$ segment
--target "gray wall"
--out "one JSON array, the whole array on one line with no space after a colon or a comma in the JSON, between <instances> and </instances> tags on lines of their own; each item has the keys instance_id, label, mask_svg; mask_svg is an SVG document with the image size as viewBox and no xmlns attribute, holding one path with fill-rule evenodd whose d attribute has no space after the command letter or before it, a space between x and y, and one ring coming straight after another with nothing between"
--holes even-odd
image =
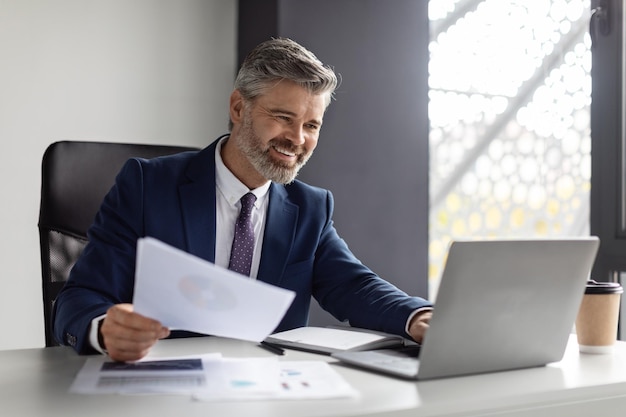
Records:
<instances>
[{"instance_id":1,"label":"gray wall","mask_svg":"<svg viewBox=\"0 0 626 417\"><path fill-rule=\"evenodd\" d=\"M318 146L313 157L300 175L300 180L332 190L336 201L335 223L339 232L359 258L376 272L409 293L427 298L428 231L428 105L427 67L428 29L427 2L410 0L246 0L240 2L239 53L240 59L250 47L270 36L290 37L312 50L323 61L333 66L342 76L343 80L336 97L326 114ZM316 324L331 324L335 320L316 306L312 310L311 323ZM262 12L263 19L253 18Z\"/></svg>"},{"instance_id":2,"label":"gray wall","mask_svg":"<svg viewBox=\"0 0 626 417\"><path fill-rule=\"evenodd\" d=\"M95 140L170 143L203 146L227 130L227 107L236 65L236 2L229 0L2 0L0 6L0 190L3 198L0 207L0 266L0 350L44 346L40 264L37 225L39 202L41 158L47 145L56 140Z\"/></svg>"}]
</instances>

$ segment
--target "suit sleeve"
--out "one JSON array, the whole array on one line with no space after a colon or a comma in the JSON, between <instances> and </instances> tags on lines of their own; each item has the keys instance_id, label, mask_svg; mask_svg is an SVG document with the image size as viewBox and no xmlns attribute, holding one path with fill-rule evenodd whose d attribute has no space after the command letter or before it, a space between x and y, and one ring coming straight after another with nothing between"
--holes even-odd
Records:
<instances>
[{"instance_id":1,"label":"suit sleeve","mask_svg":"<svg viewBox=\"0 0 626 417\"><path fill-rule=\"evenodd\" d=\"M314 277L313 294L323 308L342 321L347 320L353 326L392 333L408 337L405 328L409 316L417 309L433 306L428 301L419 297L412 297L374 273L357 259L337 232L332 222L333 202L332 194L327 191L326 206L327 220L322 231L316 255Z\"/></svg>"}]
</instances>

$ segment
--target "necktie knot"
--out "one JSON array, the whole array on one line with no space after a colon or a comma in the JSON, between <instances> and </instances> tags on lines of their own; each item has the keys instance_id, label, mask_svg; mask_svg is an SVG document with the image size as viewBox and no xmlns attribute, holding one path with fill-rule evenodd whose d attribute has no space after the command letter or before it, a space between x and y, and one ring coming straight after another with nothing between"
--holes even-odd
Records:
<instances>
[{"instance_id":1,"label":"necktie knot","mask_svg":"<svg viewBox=\"0 0 626 417\"><path fill-rule=\"evenodd\" d=\"M241 208L240 217L246 216L244 217L249 218L250 216L256 200L256 196L252 193L248 193L243 196L242 196L240 200L241 204Z\"/></svg>"}]
</instances>

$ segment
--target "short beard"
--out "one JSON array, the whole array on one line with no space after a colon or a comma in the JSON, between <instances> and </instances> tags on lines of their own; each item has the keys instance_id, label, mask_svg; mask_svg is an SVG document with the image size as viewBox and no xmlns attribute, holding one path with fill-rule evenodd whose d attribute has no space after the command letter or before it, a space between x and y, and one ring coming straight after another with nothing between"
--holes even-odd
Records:
<instances>
[{"instance_id":1,"label":"short beard","mask_svg":"<svg viewBox=\"0 0 626 417\"><path fill-rule=\"evenodd\" d=\"M247 113L236 141L237 146L240 150L248 159L252 166L265 178L271 181L282 184L288 184L294 181L300 170L310 158L311 153L305 154L301 147L293 146L290 141L276 138L271 139L265 148L260 138L256 135L252 126L251 116ZM291 166L275 160L270 156L270 149L275 146L291 151L297 154L297 160L295 165Z\"/></svg>"}]
</instances>

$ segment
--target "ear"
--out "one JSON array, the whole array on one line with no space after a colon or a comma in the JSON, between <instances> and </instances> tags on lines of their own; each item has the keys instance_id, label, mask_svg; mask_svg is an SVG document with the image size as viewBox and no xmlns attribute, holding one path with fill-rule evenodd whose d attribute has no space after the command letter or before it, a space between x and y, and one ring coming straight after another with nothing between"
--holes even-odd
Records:
<instances>
[{"instance_id":1,"label":"ear","mask_svg":"<svg viewBox=\"0 0 626 417\"><path fill-rule=\"evenodd\" d=\"M239 123L243 117L244 105L244 100L239 90L234 90L231 94L230 99L229 112L231 121L234 123Z\"/></svg>"}]
</instances>

